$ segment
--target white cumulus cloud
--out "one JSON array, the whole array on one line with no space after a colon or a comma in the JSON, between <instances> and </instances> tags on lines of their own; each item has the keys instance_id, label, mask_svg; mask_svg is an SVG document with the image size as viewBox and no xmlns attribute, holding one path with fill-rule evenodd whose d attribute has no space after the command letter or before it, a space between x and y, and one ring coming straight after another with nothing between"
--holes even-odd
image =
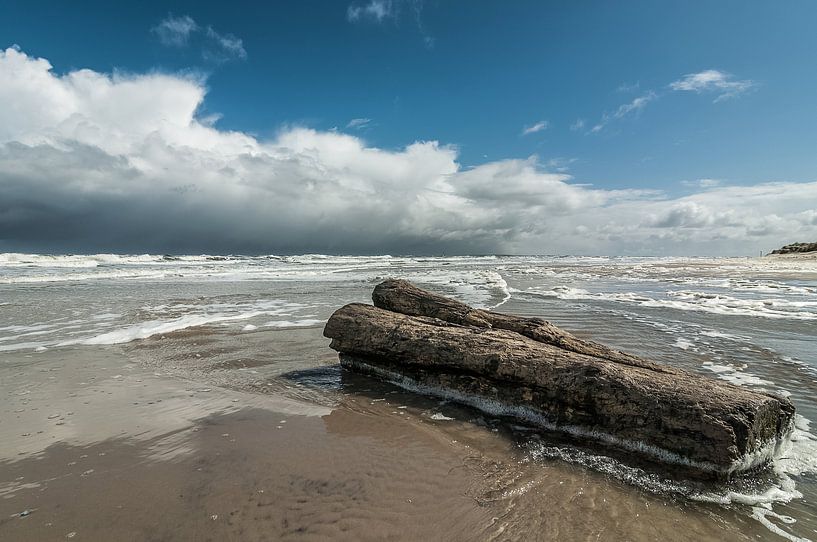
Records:
<instances>
[{"instance_id":1,"label":"white cumulus cloud","mask_svg":"<svg viewBox=\"0 0 817 542\"><path fill-rule=\"evenodd\" d=\"M46 59L31 57L15 47L0 51L0 174L0 251L239 252L488 253L755 253L790 241L817 239L817 182L714 186L678 199L646 190L606 190L578 183L565 172L551 172L535 158L495 161L464 169L455 147L434 141L418 141L397 149L379 149L352 135L295 126L265 140L243 132L222 130L198 115L207 93L204 80L171 74L108 74L86 69L57 74Z\"/></svg>"}]
</instances>

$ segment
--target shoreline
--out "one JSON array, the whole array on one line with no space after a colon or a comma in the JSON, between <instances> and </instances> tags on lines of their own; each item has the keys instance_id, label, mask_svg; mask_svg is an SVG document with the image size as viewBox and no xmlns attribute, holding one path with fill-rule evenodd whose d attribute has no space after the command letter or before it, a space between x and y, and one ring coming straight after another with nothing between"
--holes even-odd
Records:
<instances>
[{"instance_id":1,"label":"shoreline","mask_svg":"<svg viewBox=\"0 0 817 542\"><path fill-rule=\"evenodd\" d=\"M817 260L817 252L808 252L804 253L775 254L769 254L762 256L763 259L780 260L806 260L808 261Z\"/></svg>"}]
</instances>

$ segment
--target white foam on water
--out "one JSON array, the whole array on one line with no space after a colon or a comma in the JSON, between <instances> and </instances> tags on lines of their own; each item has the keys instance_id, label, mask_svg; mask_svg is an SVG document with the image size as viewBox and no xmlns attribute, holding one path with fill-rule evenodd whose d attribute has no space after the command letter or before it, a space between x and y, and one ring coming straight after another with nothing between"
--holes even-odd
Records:
<instances>
[{"instance_id":1,"label":"white foam on water","mask_svg":"<svg viewBox=\"0 0 817 542\"><path fill-rule=\"evenodd\" d=\"M480 308L496 308L507 302L511 297L511 291L505 279L496 270L479 268L470 270L458 269L446 270L434 269L408 274L407 278L422 287L428 287L434 290L453 290L452 296L467 304ZM500 298L498 302L492 303L496 298Z\"/></svg>"},{"instance_id":2,"label":"white foam on water","mask_svg":"<svg viewBox=\"0 0 817 542\"><path fill-rule=\"evenodd\" d=\"M817 365L811 364L801 359L789 356L782 356L781 358L783 361L797 365L802 369L812 374L813 375L817 376Z\"/></svg>"},{"instance_id":3,"label":"white foam on water","mask_svg":"<svg viewBox=\"0 0 817 542\"><path fill-rule=\"evenodd\" d=\"M99 264L89 256L70 256L72 255L58 256L34 254L10 253L2 253L0 256L0 266L5 267L70 267L74 268L79 267L95 267Z\"/></svg>"},{"instance_id":4,"label":"white foam on water","mask_svg":"<svg viewBox=\"0 0 817 542\"><path fill-rule=\"evenodd\" d=\"M674 346L678 348L683 350L687 350L693 347L695 345L690 341L689 340L679 337L678 337L673 345Z\"/></svg>"},{"instance_id":5,"label":"white foam on water","mask_svg":"<svg viewBox=\"0 0 817 542\"><path fill-rule=\"evenodd\" d=\"M773 458L772 467L777 481L763 491L757 492L729 491L721 493L700 493L690 496L695 500L725 505L738 504L752 506L752 517L774 533L790 540L801 541L809 539L796 537L770 521L769 517L777 518L787 524L795 523L794 519L773 512L773 505L787 503L804 496L797 488L792 476L801 475L808 473L817 473L817 437L810 432L810 421L801 415L795 414L793 430L784 443L780 452Z\"/></svg>"},{"instance_id":6,"label":"white foam on water","mask_svg":"<svg viewBox=\"0 0 817 542\"><path fill-rule=\"evenodd\" d=\"M247 256L183 255L178 256L101 254L85 255L56 255L5 253L0 255L0 269L18 271L11 279L18 282L73 280L92 280L96 278L137 278L141 275L157 278L180 276L190 277L199 276L232 278L239 280L281 276L322 277L354 271L359 276L363 270L414 269L439 269L444 266L511 270L518 274L560 275L590 279L614 275L618 281L671 282L681 284L692 284L769 293L796 293L812 297L817 295L817 288L767 279L741 278L741 274L817 274L817 262L743 258L739 259L606 257L569 257L535 256L504 257L490 256L437 257L365 256L341 256L314 254L295 256ZM702 266L711 274L721 274L724 278L699 276ZM9 282L9 277L0 277L0 281ZM64 274L54 273L60 269L67 270ZM87 274L76 274L84 269Z\"/></svg>"},{"instance_id":7,"label":"white foam on water","mask_svg":"<svg viewBox=\"0 0 817 542\"><path fill-rule=\"evenodd\" d=\"M267 270L275 264L265 258L202 255L196 256L128 255L107 254L85 255L60 255L14 254L0 254L0 284L30 284L103 280L153 280L176 279L180 277L210 279L221 277L229 277L237 268L246 270L250 275L258 269L260 264L267 264Z\"/></svg>"},{"instance_id":8,"label":"white foam on water","mask_svg":"<svg viewBox=\"0 0 817 542\"><path fill-rule=\"evenodd\" d=\"M323 324L326 320L314 319L303 319L299 320L289 320L273 321L262 325L265 327L284 328L307 327Z\"/></svg>"},{"instance_id":9,"label":"white foam on water","mask_svg":"<svg viewBox=\"0 0 817 542\"><path fill-rule=\"evenodd\" d=\"M36 336L51 335L54 331L54 326L48 326L34 326L27 329L33 329L33 330L15 334L0 336L0 342L17 340L28 337ZM8 326L11 327L18 327L22 332L25 328L25 326Z\"/></svg>"},{"instance_id":10,"label":"white foam on water","mask_svg":"<svg viewBox=\"0 0 817 542\"><path fill-rule=\"evenodd\" d=\"M511 295L505 279L496 271L497 256L473 257L437 257L427 258L380 256L334 256L326 255L227 257L204 255L193 256L127 255L66 255L60 256L16 254L0 254L0 284L43 284L70 282L116 281L263 281L343 282L380 279L394 275L449 293L467 303L486 308L499 306L508 301Z\"/></svg>"},{"instance_id":11,"label":"white foam on water","mask_svg":"<svg viewBox=\"0 0 817 542\"><path fill-rule=\"evenodd\" d=\"M11 341L16 341L25 338L36 336L40 336L49 335L53 334L54 330L52 328L47 330L39 331L35 331L13 335L9 335L0 337L0 342Z\"/></svg>"},{"instance_id":12,"label":"white foam on water","mask_svg":"<svg viewBox=\"0 0 817 542\"><path fill-rule=\"evenodd\" d=\"M688 311L697 311L730 316L755 316L767 318L809 320L817 320L817 301L791 301L780 298L758 299L742 299L727 295L685 290L667 292L668 299L657 299L638 292L590 292L584 289L562 286L558 286L551 289L531 288L526 293L567 300L598 300L634 304L647 307L666 308Z\"/></svg>"},{"instance_id":13,"label":"white foam on water","mask_svg":"<svg viewBox=\"0 0 817 542\"><path fill-rule=\"evenodd\" d=\"M162 315L173 314L180 314L191 312L209 314L213 313L240 314L251 312L256 312L263 314L277 315L282 314L287 315L296 310L307 308L307 304L293 303L277 299L255 299L251 301L227 302L187 303L180 302L141 307L143 311Z\"/></svg>"},{"instance_id":14,"label":"white foam on water","mask_svg":"<svg viewBox=\"0 0 817 542\"><path fill-rule=\"evenodd\" d=\"M789 439L789 446L777 462L783 472L793 475L801 475L807 473L817 473L817 437L811 432L810 427L811 421L801 415L795 414L794 429Z\"/></svg>"},{"instance_id":15,"label":"white foam on water","mask_svg":"<svg viewBox=\"0 0 817 542\"><path fill-rule=\"evenodd\" d=\"M549 446L541 442L533 441L526 445L532 459L540 461L544 459L556 459L570 463L577 464L611 476L626 483L657 494L670 494L688 496L693 490L682 483L663 478L653 473L649 473L640 468L626 465L608 456L595 454L576 448L568 446Z\"/></svg>"},{"instance_id":16,"label":"white foam on water","mask_svg":"<svg viewBox=\"0 0 817 542\"><path fill-rule=\"evenodd\" d=\"M734 280L728 281L728 287L733 290L752 291L767 293L776 293L797 294L805 296L812 296L817 295L817 288L789 284L773 281Z\"/></svg>"},{"instance_id":17,"label":"white foam on water","mask_svg":"<svg viewBox=\"0 0 817 542\"><path fill-rule=\"evenodd\" d=\"M769 317L812 319L817 316L815 313L799 311L794 309L812 309L817 308L817 300L811 301L787 300L783 298L766 298L748 299L738 298L721 293L717 293L684 290L668 292L668 295L683 302L711 309L719 314L738 313L747 313Z\"/></svg>"},{"instance_id":18,"label":"white foam on water","mask_svg":"<svg viewBox=\"0 0 817 542\"><path fill-rule=\"evenodd\" d=\"M92 315L92 319L97 321L102 320L109 320L121 318L123 314L115 313L104 313L100 314Z\"/></svg>"},{"instance_id":19,"label":"white foam on water","mask_svg":"<svg viewBox=\"0 0 817 542\"><path fill-rule=\"evenodd\" d=\"M18 324L3 326L0 330L0 351L6 352L28 350L38 348L83 345L121 344L159 334L169 333L192 327L207 325L228 325L232 323L265 317L284 318L296 316L297 322L286 320L276 326L297 327L321 323L317 320L307 320L315 314L305 314L312 306L275 299L255 299L250 301L237 301L185 302L143 306L128 314L114 313L107 309L90 314L73 311L82 318L71 319L64 317L47 322L37 322L26 325ZM248 325L260 325L256 321Z\"/></svg>"},{"instance_id":20,"label":"white foam on water","mask_svg":"<svg viewBox=\"0 0 817 542\"><path fill-rule=\"evenodd\" d=\"M491 309L495 309L499 307L507 302L511 299L511 291L505 279L497 272L496 283L499 288L503 294L503 299L498 303L490 307Z\"/></svg>"},{"instance_id":21,"label":"white foam on water","mask_svg":"<svg viewBox=\"0 0 817 542\"><path fill-rule=\"evenodd\" d=\"M450 421L454 420L454 418L446 416L440 413L435 413L430 416L430 419L440 421Z\"/></svg>"},{"instance_id":22,"label":"white foam on water","mask_svg":"<svg viewBox=\"0 0 817 542\"><path fill-rule=\"evenodd\" d=\"M323 265L351 265L371 263L375 262L379 264L388 263L395 258L390 255L366 256L356 256L342 255L307 254L303 255L297 255L280 257L281 260L290 263L294 263L306 265L312 265L316 264Z\"/></svg>"},{"instance_id":23,"label":"white foam on water","mask_svg":"<svg viewBox=\"0 0 817 542\"><path fill-rule=\"evenodd\" d=\"M743 278L696 276L685 276L679 273L679 268L667 268L644 266L637 266L629 269L625 267L617 270L618 272L616 279L627 282L642 282L655 283L660 282L679 285L703 287L710 289L749 292L768 294L797 295L807 298L817 298L817 288L770 280L762 280ZM579 277L596 280L610 276L608 270L600 270L596 273L584 273Z\"/></svg>"},{"instance_id":24,"label":"white foam on water","mask_svg":"<svg viewBox=\"0 0 817 542\"><path fill-rule=\"evenodd\" d=\"M242 331L247 332L254 331L258 329L258 327L252 324L246 324L246 325L242 327Z\"/></svg>"},{"instance_id":25,"label":"white foam on water","mask_svg":"<svg viewBox=\"0 0 817 542\"><path fill-rule=\"evenodd\" d=\"M732 364L722 365L707 361L702 364L703 368L715 373L719 379L738 385L752 385L756 386L773 385L773 382L764 379L745 371L746 365L738 367Z\"/></svg>"},{"instance_id":26,"label":"white foam on water","mask_svg":"<svg viewBox=\"0 0 817 542\"><path fill-rule=\"evenodd\" d=\"M220 302L205 304L178 303L168 305L146 306L141 309L146 312L161 315L161 318L134 323L104 333L57 342L56 346L83 345L104 345L121 344L158 335L206 325L230 323L266 316L290 316L307 306L301 304L288 302L281 300L271 300L264 299L251 302L233 303Z\"/></svg>"},{"instance_id":27,"label":"white foam on water","mask_svg":"<svg viewBox=\"0 0 817 542\"><path fill-rule=\"evenodd\" d=\"M107 270L98 272L84 273L47 274L0 277L0 284L30 284L60 282L72 282L107 279L159 279L167 277L167 273L154 270Z\"/></svg>"},{"instance_id":28,"label":"white foam on water","mask_svg":"<svg viewBox=\"0 0 817 542\"><path fill-rule=\"evenodd\" d=\"M170 256L146 254L136 255L115 254L59 255L14 253L0 253L0 267L85 268L92 268L101 266L128 265L177 265L181 262L190 264L219 262L220 263L229 263L249 258L243 257L204 255L192 255Z\"/></svg>"},{"instance_id":29,"label":"white foam on water","mask_svg":"<svg viewBox=\"0 0 817 542\"><path fill-rule=\"evenodd\" d=\"M746 342L752 340L748 337L734 335L725 333L717 330L702 330L700 333L701 336L725 339L738 342Z\"/></svg>"},{"instance_id":30,"label":"white foam on water","mask_svg":"<svg viewBox=\"0 0 817 542\"><path fill-rule=\"evenodd\" d=\"M22 343L17 343L6 345L0 345L0 352L7 352L21 350L37 349L48 345L48 343L42 342L24 342Z\"/></svg>"},{"instance_id":31,"label":"white foam on water","mask_svg":"<svg viewBox=\"0 0 817 542\"><path fill-rule=\"evenodd\" d=\"M0 332L27 333L36 332L40 330L44 330L55 327L56 324L35 323L35 324L26 325L22 325L16 324L0 327Z\"/></svg>"},{"instance_id":32,"label":"white foam on water","mask_svg":"<svg viewBox=\"0 0 817 542\"><path fill-rule=\"evenodd\" d=\"M109 345L126 343L139 339L144 339L159 334L165 334L193 327L216 323L247 319L259 315L257 312L237 315L212 315L204 316L190 315L168 320L156 320L143 322L88 338L71 340L60 342L56 346L83 345Z\"/></svg>"},{"instance_id":33,"label":"white foam on water","mask_svg":"<svg viewBox=\"0 0 817 542\"><path fill-rule=\"evenodd\" d=\"M787 532L780 527L769 520L769 517L779 518L783 523L792 524L796 522L796 519L778 514L772 511L770 506L761 506L753 507L752 517L757 520L770 531L779 536L792 542L811 542L811 539L796 536Z\"/></svg>"}]
</instances>

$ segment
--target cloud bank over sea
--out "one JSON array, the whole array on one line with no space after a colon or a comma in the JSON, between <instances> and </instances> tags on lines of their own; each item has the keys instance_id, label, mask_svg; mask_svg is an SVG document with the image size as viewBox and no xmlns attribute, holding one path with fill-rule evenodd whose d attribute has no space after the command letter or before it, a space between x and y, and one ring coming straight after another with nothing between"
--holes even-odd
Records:
<instances>
[{"instance_id":1,"label":"cloud bank over sea","mask_svg":"<svg viewBox=\"0 0 817 542\"><path fill-rule=\"evenodd\" d=\"M817 239L817 181L803 179L756 184L688 183L691 192L679 197L657 190L610 190L598 188L563 171L551 172L536 157L491 161L467 169L460 164L456 146L432 140L415 142L398 149L376 148L357 135L298 126L284 127L268 140L243 132L219 129L214 119L199 114L208 92L204 77L162 73L102 73L87 69L56 73L47 59L32 57L16 46L0 52L0 227L0 251L272 253L276 252L395 253L754 254L788 241Z\"/></svg>"}]
</instances>

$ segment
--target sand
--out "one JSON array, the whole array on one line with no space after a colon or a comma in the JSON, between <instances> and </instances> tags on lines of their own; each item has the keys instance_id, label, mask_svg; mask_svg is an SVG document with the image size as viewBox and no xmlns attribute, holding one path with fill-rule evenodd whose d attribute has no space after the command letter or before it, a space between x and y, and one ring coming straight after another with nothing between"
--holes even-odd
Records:
<instances>
[{"instance_id":1,"label":"sand","mask_svg":"<svg viewBox=\"0 0 817 542\"><path fill-rule=\"evenodd\" d=\"M331 407L297 401L277 393L250 393L205 385L160 373L135 363L114 347L7 356L0 370L4 392L0 406L0 539L6 542L29 540L396 540L664 539L671 534L675 540L747 540L766 530L749 521L744 531L717 522L703 510L684 508L668 498L639 492L603 475L561 461L532 465L502 428L468 410L357 380L352 374L344 376L346 388L358 390Z\"/></svg>"},{"instance_id":2,"label":"sand","mask_svg":"<svg viewBox=\"0 0 817 542\"><path fill-rule=\"evenodd\" d=\"M8 389L2 409L2 478L0 482L0 536L4 540L39 540L71 538L89 540L359 539L368 540L464 535L489 522L488 512L467 495L470 479L460 468L456 452L437 439L419 432L409 441L385 419L364 421L351 410L334 410L275 397L212 388L148 373L103 350L90 357L83 351L81 361L64 352L39 359L35 371L24 365L3 368L4 389ZM457 521L445 521L453 513Z\"/></svg>"},{"instance_id":3,"label":"sand","mask_svg":"<svg viewBox=\"0 0 817 542\"><path fill-rule=\"evenodd\" d=\"M809 252L805 253L776 254L768 254L762 258L773 260L790 261L792 260L797 261L797 260L810 261L817 260L817 252Z\"/></svg>"}]
</instances>

